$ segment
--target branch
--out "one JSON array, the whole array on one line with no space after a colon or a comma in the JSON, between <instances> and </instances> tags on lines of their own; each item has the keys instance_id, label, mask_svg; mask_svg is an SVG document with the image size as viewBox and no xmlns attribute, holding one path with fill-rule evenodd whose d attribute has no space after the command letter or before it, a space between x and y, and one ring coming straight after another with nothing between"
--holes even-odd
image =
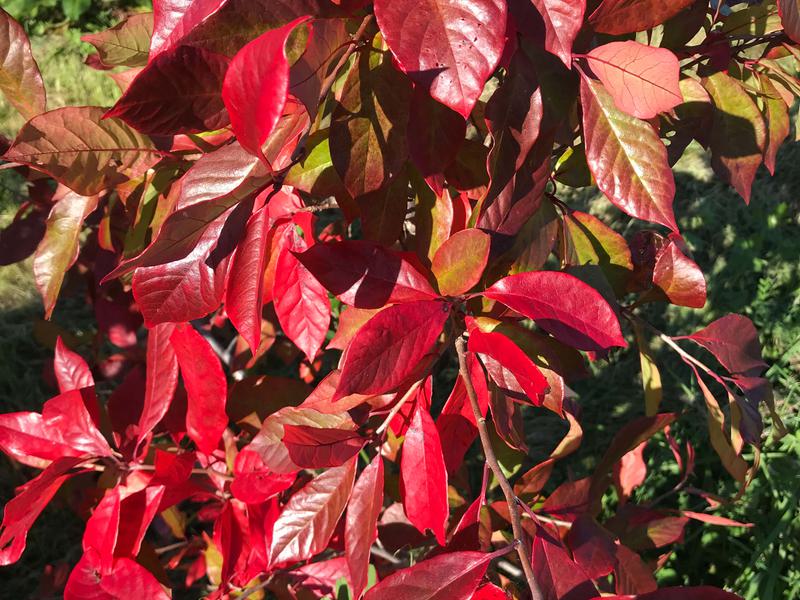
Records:
<instances>
[{"instance_id":1,"label":"branch","mask_svg":"<svg viewBox=\"0 0 800 600\"><path fill-rule=\"evenodd\" d=\"M532 600L543 600L544 596L535 578L532 567L532 560L529 547L525 540L527 536L522 526L520 511L516 496L508 480L503 474L493 448L488 432L485 419L481 414L476 392L470 377L466 359L466 338L462 335L456 339L455 344L459 362L459 372L464 382L466 390L476 421L480 439L486 461L499 484L505 497L509 510L516 547L530 592Z\"/></svg>"}]
</instances>

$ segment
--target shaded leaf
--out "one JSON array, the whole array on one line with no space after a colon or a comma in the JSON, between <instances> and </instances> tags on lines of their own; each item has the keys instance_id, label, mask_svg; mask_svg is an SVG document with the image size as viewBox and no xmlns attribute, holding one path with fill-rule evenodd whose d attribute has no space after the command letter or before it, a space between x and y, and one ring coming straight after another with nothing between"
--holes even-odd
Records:
<instances>
[{"instance_id":1,"label":"shaded leaf","mask_svg":"<svg viewBox=\"0 0 800 600\"><path fill-rule=\"evenodd\" d=\"M303 468L324 468L340 466L349 460L358 453L367 441L356 431L340 429L329 429L286 424L282 441L287 448L290 458L294 463Z\"/></svg>"},{"instance_id":2,"label":"shaded leaf","mask_svg":"<svg viewBox=\"0 0 800 600\"><path fill-rule=\"evenodd\" d=\"M586 573L569 555L559 539L543 527L537 525L532 548L532 563L534 575L541 589L545 600L580 600L597 596L597 590Z\"/></svg>"},{"instance_id":3,"label":"shaded leaf","mask_svg":"<svg viewBox=\"0 0 800 600\"><path fill-rule=\"evenodd\" d=\"M531 0L543 19L545 28L545 48L551 53L559 57L568 68L572 69L572 48L575 40L583 24L584 15L586 8L586 0Z\"/></svg>"}]
</instances>

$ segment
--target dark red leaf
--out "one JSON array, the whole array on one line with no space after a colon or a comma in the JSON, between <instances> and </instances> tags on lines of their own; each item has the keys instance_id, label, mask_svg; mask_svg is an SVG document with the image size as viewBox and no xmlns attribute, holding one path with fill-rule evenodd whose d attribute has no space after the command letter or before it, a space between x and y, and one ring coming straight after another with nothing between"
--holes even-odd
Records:
<instances>
[{"instance_id":1,"label":"dark red leaf","mask_svg":"<svg viewBox=\"0 0 800 600\"><path fill-rule=\"evenodd\" d=\"M370 550L377 536L377 520L383 508L384 488L384 470L382 456L378 453L360 475L353 489L352 498L348 507L345 524L345 545L350 584L353 598L359 599L368 582L368 569L371 557Z\"/></svg>"},{"instance_id":2,"label":"dark red leaf","mask_svg":"<svg viewBox=\"0 0 800 600\"><path fill-rule=\"evenodd\" d=\"M408 144L410 157L424 178L441 174L454 160L464 140L466 132L466 123L463 117L446 106L432 99L424 88L418 85L414 90L411 100L408 133Z\"/></svg>"},{"instance_id":3,"label":"dark red leaf","mask_svg":"<svg viewBox=\"0 0 800 600\"><path fill-rule=\"evenodd\" d=\"M433 532L439 544L444 546L446 528L449 512L447 493L447 476L442 449L437 429L427 409L418 403L411 424L405 435L400 466L404 510L409 520L423 534L429 529Z\"/></svg>"},{"instance_id":4,"label":"dark red leaf","mask_svg":"<svg viewBox=\"0 0 800 600\"><path fill-rule=\"evenodd\" d=\"M344 465L330 469L319 475L291 497L272 529L273 533L269 554L270 558L270 565L274 566L309 559L325 549L351 495L356 471L356 458Z\"/></svg>"},{"instance_id":5,"label":"dark red leaf","mask_svg":"<svg viewBox=\"0 0 800 600\"><path fill-rule=\"evenodd\" d=\"M470 114L487 80L499 62L505 43L507 8L502 0L477 0L466 4L457 0L426 0L422 2L405 0L377 0L374 8L379 27L401 67L414 81L428 90L431 97L459 113L465 118Z\"/></svg>"},{"instance_id":6,"label":"dark red leaf","mask_svg":"<svg viewBox=\"0 0 800 600\"><path fill-rule=\"evenodd\" d=\"M268 31L245 46L234 57L227 71L222 88L222 97L230 118L233 130L243 148L258 156L262 156L262 146L272 132L283 112L289 85L289 65L286 49L287 40L296 28L308 21L310 17L301 17L280 28Z\"/></svg>"},{"instance_id":7,"label":"dark red leaf","mask_svg":"<svg viewBox=\"0 0 800 600\"><path fill-rule=\"evenodd\" d=\"M597 579L609 575L616 566L616 547L613 536L599 525L591 516L583 514L579 516L572 524L566 537L566 542L569 546L576 563L584 570L591 579Z\"/></svg>"},{"instance_id":8,"label":"dark red leaf","mask_svg":"<svg viewBox=\"0 0 800 600\"><path fill-rule=\"evenodd\" d=\"M741 600L740 596L720 589L708 586L699 586L697 587L676 587L664 588L648 593L633 595L620 595L604 596L603 599L614 600Z\"/></svg>"},{"instance_id":9,"label":"dark red leaf","mask_svg":"<svg viewBox=\"0 0 800 600\"><path fill-rule=\"evenodd\" d=\"M391 306L380 312L361 327L348 346L342 358L340 380L333 401L355 393L377 395L394 389L413 373L418 363L430 349L439 336L450 312L450 304L438 301L420 301Z\"/></svg>"},{"instance_id":10,"label":"dark red leaf","mask_svg":"<svg viewBox=\"0 0 800 600\"><path fill-rule=\"evenodd\" d=\"M714 355L717 359L730 373L747 375L758 374L767 367L762 357L758 333L750 319L739 314L730 314L713 322L705 328L685 337L694 341L705 348Z\"/></svg>"},{"instance_id":11,"label":"dark red leaf","mask_svg":"<svg viewBox=\"0 0 800 600\"><path fill-rule=\"evenodd\" d=\"M227 383L220 361L209 343L190 324L178 324L170 336L170 343L174 349L188 396L188 406L186 418L186 431L202 453L209 454L215 450L228 423L225 407L227 392Z\"/></svg>"},{"instance_id":12,"label":"dark red leaf","mask_svg":"<svg viewBox=\"0 0 800 600\"><path fill-rule=\"evenodd\" d=\"M541 589L545 600L582 600L598 596L598 592L587 574L569 555L558 538L543 527L537 525L532 550L532 561L534 576Z\"/></svg>"},{"instance_id":13,"label":"dark red leaf","mask_svg":"<svg viewBox=\"0 0 800 600\"><path fill-rule=\"evenodd\" d=\"M485 296L503 303L510 308L533 320L559 340L571 346L584 350L603 351L615 346L626 347L626 343L622 335L618 318L613 309L598 291L573 276L562 272L530 272L509 276L497 282L484 292Z\"/></svg>"},{"instance_id":14,"label":"dark red leaf","mask_svg":"<svg viewBox=\"0 0 800 600\"><path fill-rule=\"evenodd\" d=\"M677 415L673 413L663 413L648 417L641 417L624 425L617 433L596 468L595 473L595 478L602 478L610 471L613 465L629 452L675 421Z\"/></svg>"},{"instance_id":15,"label":"dark red leaf","mask_svg":"<svg viewBox=\"0 0 800 600\"><path fill-rule=\"evenodd\" d=\"M468 552L470 551L443 554L394 573L369 590L365 596L365 600L383 600L387 599L400 600L469 600L482 580L490 561L508 552L506 548L492 553Z\"/></svg>"},{"instance_id":16,"label":"dark red leaf","mask_svg":"<svg viewBox=\"0 0 800 600\"><path fill-rule=\"evenodd\" d=\"M298 236L293 227L289 227L284 233L285 239L276 264L273 288L273 299L278 319L285 333L304 353L309 361L314 361L323 344L330 324L331 309L326 290L298 258L295 252L302 252L308 248L308 241Z\"/></svg>"},{"instance_id":17,"label":"dark red leaf","mask_svg":"<svg viewBox=\"0 0 800 600\"><path fill-rule=\"evenodd\" d=\"M358 432L350 430L291 425L287 424L284 428L284 435L282 440L288 451L291 459L300 467L313 469L333 467L342 465L358 453L367 441Z\"/></svg>"},{"instance_id":18,"label":"dark red leaf","mask_svg":"<svg viewBox=\"0 0 800 600\"><path fill-rule=\"evenodd\" d=\"M227 57L190 46L180 46L156 56L137 76L114 106L105 114L104 118L117 117L142 133L165 135L211 131L222 128L230 122L221 97L223 80L229 64Z\"/></svg>"},{"instance_id":19,"label":"dark red leaf","mask_svg":"<svg viewBox=\"0 0 800 600\"><path fill-rule=\"evenodd\" d=\"M673 0L667 3L660 0L605 0L589 18L590 23L597 32L616 35L646 30L661 24L679 13L694 3L694 0Z\"/></svg>"},{"instance_id":20,"label":"dark red leaf","mask_svg":"<svg viewBox=\"0 0 800 600\"><path fill-rule=\"evenodd\" d=\"M81 356L67 348L60 335L56 342L54 364L54 369L60 392L62 393L70 391L94 386L94 380L89 366Z\"/></svg>"},{"instance_id":21,"label":"dark red leaf","mask_svg":"<svg viewBox=\"0 0 800 600\"><path fill-rule=\"evenodd\" d=\"M150 59L152 60L160 54L173 48L195 27L200 24L227 2L227 0L153 0L153 31L150 46Z\"/></svg>"}]
</instances>

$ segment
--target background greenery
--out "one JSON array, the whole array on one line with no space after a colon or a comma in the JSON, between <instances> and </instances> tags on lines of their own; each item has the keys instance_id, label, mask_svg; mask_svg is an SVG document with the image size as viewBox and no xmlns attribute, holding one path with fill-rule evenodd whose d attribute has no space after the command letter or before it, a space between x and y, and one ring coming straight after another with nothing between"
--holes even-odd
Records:
<instances>
[{"instance_id":1,"label":"background greenery","mask_svg":"<svg viewBox=\"0 0 800 600\"><path fill-rule=\"evenodd\" d=\"M709 301L704 311L653 308L647 318L669 334L686 334L731 311L750 316L759 330L779 408L791 433L779 441L767 437L761 470L740 503L722 511L726 516L755 524L754 529L723 528L690 524L684 540L658 574L662 584L724 585L751 600L800 599L800 437L797 433L800 386L800 261L800 144L783 147L774 179L760 172L750 207L712 174L703 151L693 147L678 165L676 211L681 229L709 282ZM140 8L143 0L2 0L2 6L26 25L47 86L49 108L75 104L111 105L119 94L109 77L82 64L91 47L79 42L81 33L114 25L125 10ZM42 377L52 356L52 338L41 320L41 304L33 284L30 260L0 269L0 411L37 410L54 392ZM565 465L577 476L585 476L620 424L644 411L637 354L630 350L595 368L596 377L576 387L588 428L581 451ZM29 534L27 551L18 565L0 569L0 596L11 598L44 597L36 592L43 569L49 564L74 564L80 553L81 520L58 502L46 510ZM699 449L693 486L729 496L736 492L707 443L704 410L689 372L672 353L655 348L665 387L663 409L685 412L678 434ZM637 492L637 502L649 502L674 484L677 471L663 438L652 443L647 452L651 472L647 484ZM68 297L58 304L53 319L55 326L89 344L94 332L91 315L80 297ZM0 228L10 222L22 195L22 182L10 171L0 171ZM5 502L29 475L4 457L0 458L0 504ZM545 452L557 432L536 418L527 427L533 452ZM571 205L589 207L592 212L615 214L606 201L584 190L564 197ZM0 97L0 133L12 138L23 121ZM677 499L683 508L704 509L697 497L683 496ZM664 504L675 505L676 497Z\"/></svg>"}]
</instances>

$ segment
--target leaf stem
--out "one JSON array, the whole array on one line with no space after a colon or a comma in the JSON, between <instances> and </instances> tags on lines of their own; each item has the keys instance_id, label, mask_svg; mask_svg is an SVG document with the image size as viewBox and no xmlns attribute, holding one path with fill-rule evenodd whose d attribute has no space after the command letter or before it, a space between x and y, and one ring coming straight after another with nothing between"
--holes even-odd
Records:
<instances>
[{"instance_id":1,"label":"leaf stem","mask_svg":"<svg viewBox=\"0 0 800 600\"><path fill-rule=\"evenodd\" d=\"M543 600L544 596L534 576L530 549L522 524L520 510L516 496L508 480L503 473L492 446L485 420L481 413L476 392L470 377L466 359L466 337L462 334L454 341L459 363L459 372L464 382L465 387L476 421L481 443L487 464L492 471L500 486L508 506L516 547L532 600Z\"/></svg>"}]
</instances>

